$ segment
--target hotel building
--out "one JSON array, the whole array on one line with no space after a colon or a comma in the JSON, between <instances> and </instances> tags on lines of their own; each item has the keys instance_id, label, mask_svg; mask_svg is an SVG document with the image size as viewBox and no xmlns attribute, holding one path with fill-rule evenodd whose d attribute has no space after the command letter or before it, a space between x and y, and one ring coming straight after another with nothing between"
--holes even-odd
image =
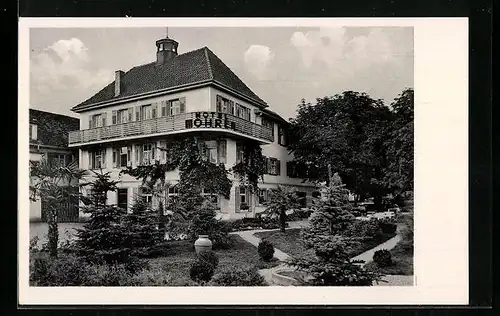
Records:
<instances>
[{"instance_id":1,"label":"hotel building","mask_svg":"<svg viewBox=\"0 0 500 316\"><path fill-rule=\"evenodd\" d=\"M252 193L233 176L229 177L233 182L229 199L219 196L216 201L222 218L229 219L253 216L264 209L263 204L268 197L268 190L279 185L292 186L299 192L304 207L317 190L313 184L301 181L291 163L293 157L287 152L287 121L269 109L268 105L240 80L236 74L207 47L178 55L178 42L167 37L156 41L156 61L135 67L126 72L119 70L115 72L115 80L87 100L71 109L80 115L80 129L69 133L69 146L77 150L81 169L102 169L111 173L113 179L120 180L118 190L108 195L108 202L129 209L135 196L139 195L154 204L158 203L147 190L141 188L141 181L119 172L124 168L153 163L157 160L164 162L168 159L167 154L158 148L167 148L172 137L199 135L206 141L207 159L215 163L224 163L228 170L241 159L243 142L253 140L260 144L267 163L267 172L259 182L259 192ZM167 173L167 181L174 185L179 178L177 170ZM171 186L164 196L176 195L175 186Z\"/></svg>"}]
</instances>

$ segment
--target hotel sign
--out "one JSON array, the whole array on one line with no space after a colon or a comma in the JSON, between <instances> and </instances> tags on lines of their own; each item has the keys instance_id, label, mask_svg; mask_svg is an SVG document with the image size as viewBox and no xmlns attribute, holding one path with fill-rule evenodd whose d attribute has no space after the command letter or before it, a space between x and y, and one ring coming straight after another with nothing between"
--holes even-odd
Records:
<instances>
[{"instance_id":1,"label":"hotel sign","mask_svg":"<svg viewBox=\"0 0 500 316\"><path fill-rule=\"evenodd\" d=\"M235 122L230 122L226 113L212 112L194 112L194 119L189 119L185 121L185 129L198 128L213 128L228 129L235 130L236 126L235 127Z\"/></svg>"}]
</instances>

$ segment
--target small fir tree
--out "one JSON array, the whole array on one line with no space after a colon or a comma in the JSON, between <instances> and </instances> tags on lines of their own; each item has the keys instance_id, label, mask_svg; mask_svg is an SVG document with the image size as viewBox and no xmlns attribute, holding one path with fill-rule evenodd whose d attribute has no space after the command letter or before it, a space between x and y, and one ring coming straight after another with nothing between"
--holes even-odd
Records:
<instances>
[{"instance_id":1,"label":"small fir tree","mask_svg":"<svg viewBox=\"0 0 500 316\"><path fill-rule=\"evenodd\" d=\"M133 249L134 254L139 255L143 255L147 253L149 249L161 240L160 236L160 232L158 228L159 220L157 211L151 210L142 198L136 198L131 208L131 212L125 216L124 224L128 235L126 241L128 248Z\"/></svg>"},{"instance_id":2,"label":"small fir tree","mask_svg":"<svg viewBox=\"0 0 500 316\"><path fill-rule=\"evenodd\" d=\"M370 285L379 276L366 270L350 259L350 251L357 243L357 238L344 236L343 233L345 229L354 218L349 212L350 208L347 192L342 184L339 176L335 174L330 178L329 187L325 189L325 198L315 205L313 213L310 219L310 227L303 231L302 238L306 247L314 250L315 256L292 259L291 264L301 270L314 277L311 282L314 285L335 286Z\"/></svg>"},{"instance_id":3,"label":"small fir tree","mask_svg":"<svg viewBox=\"0 0 500 316\"><path fill-rule=\"evenodd\" d=\"M107 205L107 193L116 191L118 182L110 179L109 173L103 173L93 172L95 179L84 186L89 187L90 194L86 197L81 197L83 204L84 202L83 212L90 215L89 219L84 225L82 229L77 229L77 235L76 248L78 253L89 261L93 262L120 263L127 262L131 257L131 249L127 246L125 242L128 236L126 229L122 222L125 211L115 205Z\"/></svg>"}]
</instances>

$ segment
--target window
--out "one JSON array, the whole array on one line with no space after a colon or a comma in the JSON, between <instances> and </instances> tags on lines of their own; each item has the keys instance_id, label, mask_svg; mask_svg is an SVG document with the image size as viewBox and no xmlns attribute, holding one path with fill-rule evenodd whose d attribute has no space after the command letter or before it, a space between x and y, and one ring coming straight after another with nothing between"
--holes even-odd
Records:
<instances>
[{"instance_id":1,"label":"window","mask_svg":"<svg viewBox=\"0 0 500 316\"><path fill-rule=\"evenodd\" d=\"M237 116L243 119L250 121L250 109L246 107L239 104L236 104L236 116Z\"/></svg>"},{"instance_id":2,"label":"window","mask_svg":"<svg viewBox=\"0 0 500 316\"><path fill-rule=\"evenodd\" d=\"M150 208L152 205L152 193L150 189L146 188L142 187L144 188L141 188L141 198L142 198L144 203L146 203Z\"/></svg>"},{"instance_id":3,"label":"window","mask_svg":"<svg viewBox=\"0 0 500 316\"><path fill-rule=\"evenodd\" d=\"M66 165L66 156L65 154L49 153L48 154L48 161L50 166L55 167L62 167Z\"/></svg>"},{"instance_id":4,"label":"window","mask_svg":"<svg viewBox=\"0 0 500 316\"><path fill-rule=\"evenodd\" d=\"M208 161L209 161L212 163L217 163L217 149L218 151L217 141L207 141L206 144L206 153Z\"/></svg>"},{"instance_id":5,"label":"window","mask_svg":"<svg viewBox=\"0 0 500 316\"><path fill-rule=\"evenodd\" d=\"M244 155L244 145L240 143L237 143L236 146L236 163L239 163L243 161Z\"/></svg>"},{"instance_id":6,"label":"window","mask_svg":"<svg viewBox=\"0 0 500 316\"><path fill-rule=\"evenodd\" d=\"M106 125L106 122L105 113L101 114L97 114L90 116L90 128L96 128L101 127Z\"/></svg>"},{"instance_id":7,"label":"window","mask_svg":"<svg viewBox=\"0 0 500 316\"><path fill-rule=\"evenodd\" d=\"M143 164L150 164L154 159L154 149L153 144L149 143L147 143L142 145L142 159L141 159Z\"/></svg>"},{"instance_id":8,"label":"window","mask_svg":"<svg viewBox=\"0 0 500 316\"><path fill-rule=\"evenodd\" d=\"M262 126L266 127L271 129L272 134L274 137L274 123L270 120L264 117L262 117Z\"/></svg>"},{"instance_id":9,"label":"window","mask_svg":"<svg viewBox=\"0 0 500 316\"><path fill-rule=\"evenodd\" d=\"M247 204L247 197L246 195L247 191L246 187L242 186L241 186L239 190L241 191L239 192L240 198L240 209L244 209L244 207L241 207L241 204Z\"/></svg>"},{"instance_id":10,"label":"window","mask_svg":"<svg viewBox=\"0 0 500 316\"><path fill-rule=\"evenodd\" d=\"M234 103L233 101L223 97L219 95L217 95L216 100L216 111L233 115L235 115L235 110Z\"/></svg>"},{"instance_id":11,"label":"window","mask_svg":"<svg viewBox=\"0 0 500 316\"><path fill-rule=\"evenodd\" d=\"M130 122L132 121L133 109L131 108L127 108L129 109L124 109L113 111L112 112L112 124L118 124Z\"/></svg>"},{"instance_id":12,"label":"window","mask_svg":"<svg viewBox=\"0 0 500 316\"><path fill-rule=\"evenodd\" d=\"M177 100L171 100L169 101L170 107L170 114L171 116L183 113L181 111L181 104L179 99L175 99Z\"/></svg>"},{"instance_id":13,"label":"window","mask_svg":"<svg viewBox=\"0 0 500 316\"><path fill-rule=\"evenodd\" d=\"M98 169L105 168L105 150L97 150L89 152L89 165L90 169Z\"/></svg>"},{"instance_id":14,"label":"window","mask_svg":"<svg viewBox=\"0 0 500 316\"><path fill-rule=\"evenodd\" d=\"M287 145L286 140L286 129L282 126L280 125L278 129L278 143L283 146L285 146Z\"/></svg>"},{"instance_id":15,"label":"window","mask_svg":"<svg viewBox=\"0 0 500 316\"><path fill-rule=\"evenodd\" d=\"M29 132L30 141L31 140L37 140L37 125L35 124L30 124L29 129L30 127Z\"/></svg>"},{"instance_id":16,"label":"window","mask_svg":"<svg viewBox=\"0 0 500 316\"><path fill-rule=\"evenodd\" d=\"M132 148L129 146L127 147L123 147L114 149L113 152L113 165L115 168L120 167L124 167L131 166L131 152Z\"/></svg>"},{"instance_id":17,"label":"window","mask_svg":"<svg viewBox=\"0 0 500 316\"><path fill-rule=\"evenodd\" d=\"M152 109L152 105L150 104L148 105L143 105L141 108L141 120L145 120L152 119L153 117Z\"/></svg>"},{"instance_id":18,"label":"window","mask_svg":"<svg viewBox=\"0 0 500 316\"><path fill-rule=\"evenodd\" d=\"M279 176L280 174L280 160L279 160L275 158L266 158L267 162L267 174L272 175Z\"/></svg>"},{"instance_id":19,"label":"window","mask_svg":"<svg viewBox=\"0 0 500 316\"><path fill-rule=\"evenodd\" d=\"M161 101L160 102L160 116L163 117L167 116L167 102L169 101L163 100Z\"/></svg>"},{"instance_id":20,"label":"window","mask_svg":"<svg viewBox=\"0 0 500 316\"><path fill-rule=\"evenodd\" d=\"M259 189L258 194L258 201L259 205L263 205L267 202L269 197L269 193L267 189Z\"/></svg>"}]
</instances>

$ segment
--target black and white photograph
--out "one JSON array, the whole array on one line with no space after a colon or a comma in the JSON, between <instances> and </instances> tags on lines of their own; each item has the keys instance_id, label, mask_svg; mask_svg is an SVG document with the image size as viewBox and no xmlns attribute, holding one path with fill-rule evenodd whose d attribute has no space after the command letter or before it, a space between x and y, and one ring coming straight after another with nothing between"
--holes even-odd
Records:
<instances>
[{"instance_id":1,"label":"black and white photograph","mask_svg":"<svg viewBox=\"0 0 500 316\"><path fill-rule=\"evenodd\" d=\"M29 250L25 249L28 288L90 287L137 288L146 287L235 288L324 288L410 289L417 287L416 256L414 216L420 212L416 184L416 103L415 29L411 24L398 25L338 23L313 25L233 25L221 22L207 26L166 21L152 25L100 25L27 26L26 52L28 72L26 95L29 129L29 163L24 216L19 220L27 223L29 214Z\"/></svg>"}]
</instances>

